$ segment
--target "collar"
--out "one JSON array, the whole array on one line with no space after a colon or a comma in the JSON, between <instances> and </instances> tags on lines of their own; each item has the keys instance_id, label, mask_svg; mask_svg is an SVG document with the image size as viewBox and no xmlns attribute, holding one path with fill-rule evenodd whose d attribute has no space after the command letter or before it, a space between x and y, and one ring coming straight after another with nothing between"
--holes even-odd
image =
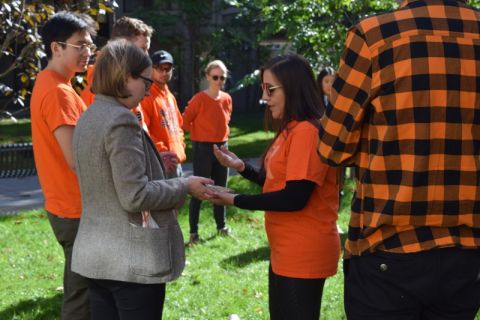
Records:
<instances>
[{"instance_id":1,"label":"collar","mask_svg":"<svg viewBox=\"0 0 480 320\"><path fill-rule=\"evenodd\" d=\"M419 0L405 0L401 2L400 7L401 8L406 6L414 2L421 1ZM456 0L454 1L459 2L466 3L466 0ZM424 1L428 3L429 2L434 2L432 1ZM439 1L442 2L444 1Z\"/></svg>"}]
</instances>

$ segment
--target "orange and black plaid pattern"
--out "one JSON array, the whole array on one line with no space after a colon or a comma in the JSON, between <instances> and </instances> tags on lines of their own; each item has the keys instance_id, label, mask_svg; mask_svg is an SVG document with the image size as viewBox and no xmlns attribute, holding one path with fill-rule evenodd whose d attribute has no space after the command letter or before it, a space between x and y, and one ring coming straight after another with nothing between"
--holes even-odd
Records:
<instances>
[{"instance_id":1,"label":"orange and black plaid pattern","mask_svg":"<svg viewBox=\"0 0 480 320\"><path fill-rule=\"evenodd\" d=\"M346 248L346 256L381 250L395 252L416 252L441 247L457 246L467 248L480 248L480 13L462 1L447 0L413 1L404 1L398 10L365 19L349 30L337 77L333 86L332 103L321 122L319 153L323 161L333 165L350 165L356 167L357 186L352 205L352 211Z\"/></svg>"}]
</instances>

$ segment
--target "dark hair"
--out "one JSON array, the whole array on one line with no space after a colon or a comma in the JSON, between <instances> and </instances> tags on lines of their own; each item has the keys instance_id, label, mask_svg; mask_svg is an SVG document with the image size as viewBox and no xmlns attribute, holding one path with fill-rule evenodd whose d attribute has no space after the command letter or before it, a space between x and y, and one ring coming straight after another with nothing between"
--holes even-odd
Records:
<instances>
[{"instance_id":1,"label":"dark hair","mask_svg":"<svg viewBox=\"0 0 480 320\"><path fill-rule=\"evenodd\" d=\"M121 38L125 38L129 40L137 36L144 36L150 38L153 32L153 28L144 23L143 21L135 18L124 16L115 22L112 28L112 32L111 37L112 39Z\"/></svg>"},{"instance_id":2,"label":"dark hair","mask_svg":"<svg viewBox=\"0 0 480 320\"><path fill-rule=\"evenodd\" d=\"M325 95L325 91L324 93L322 83L324 77L328 76L326 75L335 76L335 70L331 67L327 66L320 70L320 71L317 77L317 84L319 88L322 99L321 98L321 102L324 109L326 107L324 101L323 96Z\"/></svg>"},{"instance_id":3,"label":"dark hair","mask_svg":"<svg viewBox=\"0 0 480 320\"><path fill-rule=\"evenodd\" d=\"M45 51L48 60L52 57L51 44L53 42L66 42L75 32L87 31L92 37L96 37L96 31L95 24L92 18L87 15L64 11L60 11L51 17L44 25L41 30L42 41L45 47Z\"/></svg>"},{"instance_id":4,"label":"dark hair","mask_svg":"<svg viewBox=\"0 0 480 320\"><path fill-rule=\"evenodd\" d=\"M285 96L285 108L283 116L274 126L277 131L276 136L266 150L262 158L262 161L271 146L282 131L287 128L287 124L292 120L301 121L308 121L319 128L319 120L325 110L320 107L322 106L321 99L315 80L313 71L310 65L306 59L299 55L292 54L272 58L260 70L261 73L260 78L263 83L263 76L265 71L268 70L273 74L280 83ZM265 111L265 120L266 128L269 128L271 120L271 113L267 108Z\"/></svg>"},{"instance_id":5,"label":"dark hair","mask_svg":"<svg viewBox=\"0 0 480 320\"><path fill-rule=\"evenodd\" d=\"M150 58L144 51L125 39L110 40L102 49L99 57L95 65L95 70L93 78L91 91L97 94L101 94L117 98L127 98L129 94L125 87L126 82L129 77L137 78L143 71L152 65Z\"/></svg>"}]
</instances>

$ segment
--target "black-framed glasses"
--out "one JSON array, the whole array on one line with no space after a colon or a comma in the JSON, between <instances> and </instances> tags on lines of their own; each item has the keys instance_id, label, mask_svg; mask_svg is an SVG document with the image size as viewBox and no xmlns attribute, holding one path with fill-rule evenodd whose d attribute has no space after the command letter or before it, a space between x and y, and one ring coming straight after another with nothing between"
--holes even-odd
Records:
<instances>
[{"instance_id":1,"label":"black-framed glasses","mask_svg":"<svg viewBox=\"0 0 480 320\"><path fill-rule=\"evenodd\" d=\"M276 89L283 87L280 85L273 86L267 83L262 83L261 85L261 89L266 93L268 97L271 97L273 93Z\"/></svg>"},{"instance_id":2,"label":"black-framed glasses","mask_svg":"<svg viewBox=\"0 0 480 320\"><path fill-rule=\"evenodd\" d=\"M145 77L141 75L137 75L135 76L143 80L145 85L145 90L148 91L149 91L149 90L153 83L153 80L149 78Z\"/></svg>"},{"instance_id":3,"label":"black-framed glasses","mask_svg":"<svg viewBox=\"0 0 480 320\"><path fill-rule=\"evenodd\" d=\"M214 81L218 81L220 79L221 81L225 81L226 79L226 77L224 76L212 75L214 76L211 76Z\"/></svg>"},{"instance_id":4,"label":"black-framed glasses","mask_svg":"<svg viewBox=\"0 0 480 320\"><path fill-rule=\"evenodd\" d=\"M59 44L69 46L77 49L77 50L80 54L83 53L88 49L91 52L89 53L93 53L96 51L97 47L96 45L92 43L92 44L85 43L80 45L71 44L71 43L62 42L58 41Z\"/></svg>"}]
</instances>

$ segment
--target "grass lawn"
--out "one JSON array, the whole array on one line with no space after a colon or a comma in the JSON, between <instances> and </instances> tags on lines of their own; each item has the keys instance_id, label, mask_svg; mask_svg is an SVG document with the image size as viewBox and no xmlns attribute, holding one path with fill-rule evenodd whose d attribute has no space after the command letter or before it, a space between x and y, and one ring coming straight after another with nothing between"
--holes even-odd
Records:
<instances>
[{"instance_id":1,"label":"grass lawn","mask_svg":"<svg viewBox=\"0 0 480 320\"><path fill-rule=\"evenodd\" d=\"M15 123L14 121L2 119L0 122L0 144L5 144L25 142L31 142L31 134L30 119L22 119Z\"/></svg>"},{"instance_id":2,"label":"grass lawn","mask_svg":"<svg viewBox=\"0 0 480 320\"><path fill-rule=\"evenodd\" d=\"M205 203L202 208L200 226L200 235L204 241L195 247L187 249L187 264L183 275L176 281L168 285L163 319L227 319L229 314L238 314L241 319L268 319L267 271L269 251L264 228L263 212L252 212L234 208L228 208L228 224L233 230L233 237L217 237L210 204ZM58 319L61 302L61 293L57 289L62 283L63 254L54 237L45 214L42 210L24 212L18 216L0 217L0 288L0 319ZM327 280L322 305L322 319L344 319L343 310L343 278L340 265L338 275ZM260 189L238 176L230 177L229 186L242 193L257 193ZM187 203L181 210L179 218L186 240L188 237L188 208ZM340 223L345 228L348 218L348 209L342 209Z\"/></svg>"}]
</instances>

